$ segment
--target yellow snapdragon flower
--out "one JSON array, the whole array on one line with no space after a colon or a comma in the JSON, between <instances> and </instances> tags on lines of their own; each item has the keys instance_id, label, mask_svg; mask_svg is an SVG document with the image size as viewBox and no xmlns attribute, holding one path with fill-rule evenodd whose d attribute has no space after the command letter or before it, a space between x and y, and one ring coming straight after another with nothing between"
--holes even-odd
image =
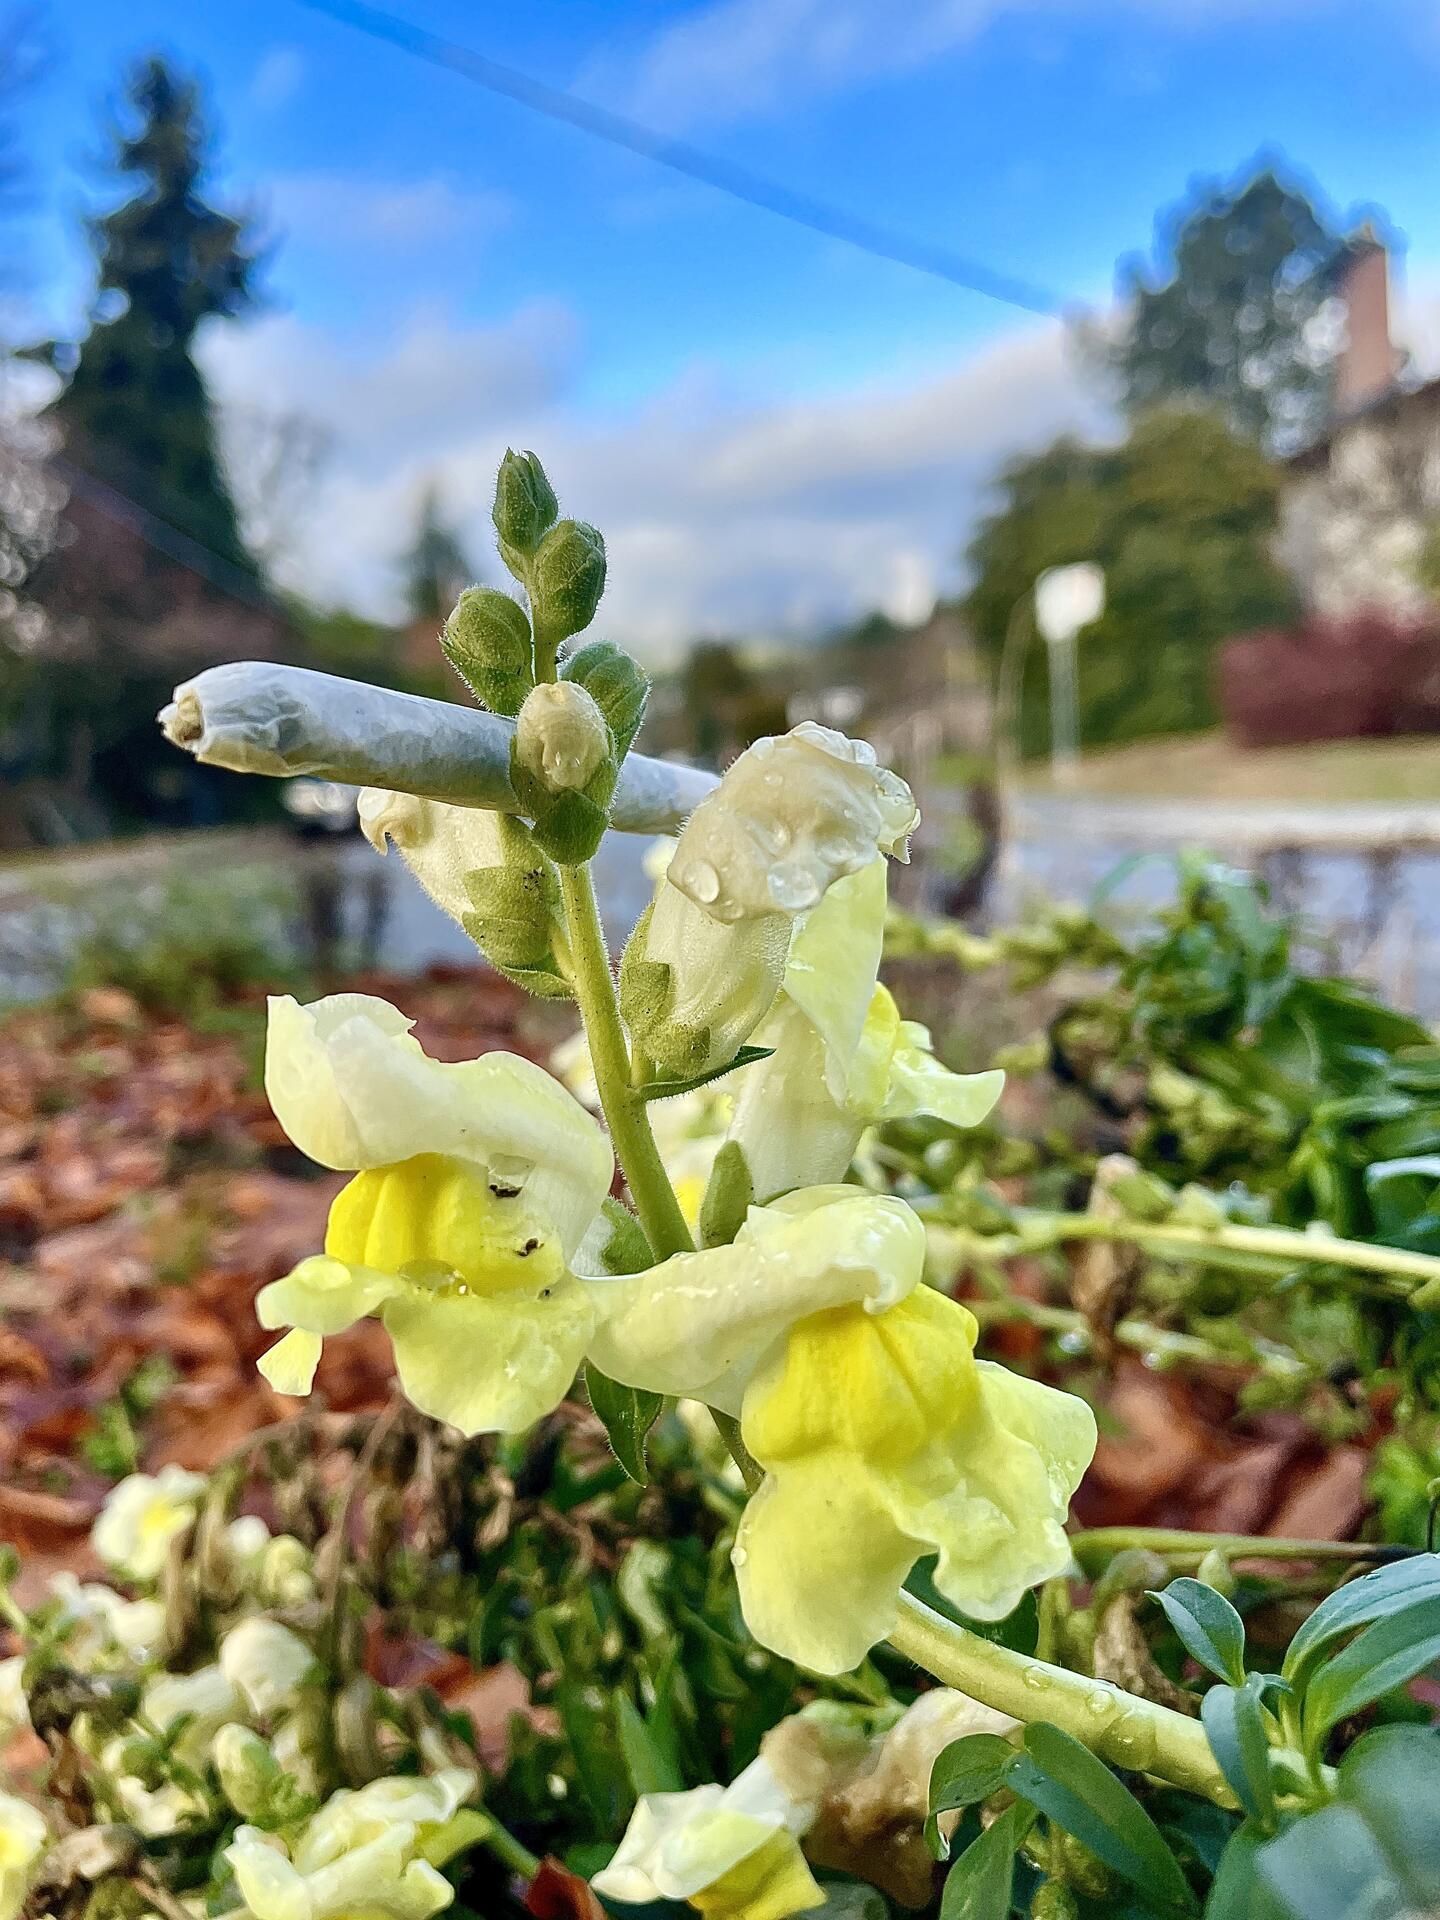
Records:
<instances>
[{"instance_id":1,"label":"yellow snapdragon flower","mask_svg":"<svg viewBox=\"0 0 1440 1920\"><path fill-rule=\"evenodd\" d=\"M607 1193L614 1167L607 1141L596 1121L542 1067L499 1051L454 1066L431 1061L408 1032L412 1023L382 1000L344 993L303 1008L290 998L271 999L265 1082L275 1113L296 1145L324 1165L357 1171L331 1207L324 1252L261 1291L256 1310L263 1327L292 1329L259 1363L281 1393L308 1393L324 1338L374 1314L391 1336L402 1388L418 1409L470 1433L520 1430L556 1406L571 1382L594 1318L586 1290L566 1266Z\"/></svg>"},{"instance_id":2,"label":"yellow snapdragon flower","mask_svg":"<svg viewBox=\"0 0 1440 1920\"><path fill-rule=\"evenodd\" d=\"M118 1575L141 1584L159 1579L173 1541L190 1527L207 1483L204 1476L170 1464L155 1475L132 1474L112 1487L92 1528L91 1539L97 1553Z\"/></svg>"},{"instance_id":3,"label":"yellow snapdragon flower","mask_svg":"<svg viewBox=\"0 0 1440 1920\"><path fill-rule=\"evenodd\" d=\"M921 1286L926 1240L920 1219L899 1200L834 1186L799 1191L750 1213L733 1245L676 1257L641 1275L595 1284L603 1312L590 1352L604 1372L633 1386L694 1397L740 1418L744 1440L765 1476L742 1517L733 1556L745 1620L762 1644L812 1670L834 1674L852 1669L894 1625L899 1590L917 1560L936 1553L935 1585L957 1607L978 1619L1002 1619L1028 1588L1063 1570L1071 1557L1063 1526L1068 1503L1095 1449L1095 1418L1083 1401L974 1358L977 1323L965 1307Z\"/></svg>"},{"instance_id":4,"label":"yellow snapdragon flower","mask_svg":"<svg viewBox=\"0 0 1440 1920\"><path fill-rule=\"evenodd\" d=\"M886 1120L929 1115L963 1127L979 1124L997 1101L1004 1082L999 1070L961 1076L934 1059L925 1027L901 1019L892 996L878 981L886 907L886 865L882 857L835 883L797 929L790 946L779 997L770 1016L753 1036L756 1044L771 1049L770 1057L747 1068L736 1080L736 1113L729 1137L740 1145L759 1201L792 1188L841 1179L850 1164L866 1127Z\"/></svg>"},{"instance_id":5,"label":"yellow snapdragon flower","mask_svg":"<svg viewBox=\"0 0 1440 1920\"><path fill-rule=\"evenodd\" d=\"M428 1778L386 1778L356 1790L336 1792L308 1823L303 1834L289 1847L276 1835L241 1825L225 1855L252 1920L427 1920L452 1904L455 1892L437 1866L475 1838L462 1807L474 1790L475 1775L452 1767Z\"/></svg>"},{"instance_id":6,"label":"yellow snapdragon flower","mask_svg":"<svg viewBox=\"0 0 1440 1920\"><path fill-rule=\"evenodd\" d=\"M814 1820L814 1805L787 1796L765 1759L753 1761L728 1788L707 1784L689 1791L646 1794L640 1800L614 1858L591 1882L602 1897L625 1904L647 1904L662 1900L685 1901L708 1920L776 1920L823 1905L824 1897L805 1860L797 1837Z\"/></svg>"}]
</instances>

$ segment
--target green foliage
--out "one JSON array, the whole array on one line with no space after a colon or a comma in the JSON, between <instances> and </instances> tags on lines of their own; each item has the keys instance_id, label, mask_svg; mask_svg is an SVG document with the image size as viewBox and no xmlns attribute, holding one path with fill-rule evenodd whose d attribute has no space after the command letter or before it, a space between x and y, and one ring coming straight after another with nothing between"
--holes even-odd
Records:
<instances>
[{"instance_id":1,"label":"green foliage","mask_svg":"<svg viewBox=\"0 0 1440 1920\"><path fill-rule=\"evenodd\" d=\"M1329 405L1329 368L1307 331L1332 287L1331 267L1341 238L1327 215L1300 185L1264 168L1234 185L1203 182L1158 221L1155 260L1123 262L1118 287L1125 318L1123 333L1104 353L1132 414L1181 401L1200 402L1218 409L1239 431L1258 441L1293 444L1318 427Z\"/></svg>"},{"instance_id":2,"label":"green foliage","mask_svg":"<svg viewBox=\"0 0 1440 1920\"><path fill-rule=\"evenodd\" d=\"M157 57L135 71L125 91L129 122L116 137L115 169L132 190L129 199L91 223L97 258L97 300L92 323L50 413L71 458L244 574L255 574L218 461L209 395L191 352L196 331L207 319L239 317L255 304L255 256L242 218L216 210L204 197L211 156L198 85Z\"/></svg>"},{"instance_id":3,"label":"green foliage","mask_svg":"<svg viewBox=\"0 0 1440 1920\"><path fill-rule=\"evenodd\" d=\"M1078 640L1079 735L1086 746L1201 729L1217 720L1212 666L1217 644L1236 632L1285 620L1295 609L1294 591L1269 555L1278 513L1279 476L1258 451L1209 413L1174 409L1140 417L1118 447L1088 447L1067 439L1008 465L999 476L999 504L979 525L966 553L974 577L964 608L983 647L998 658L1016 606L1048 567L1089 559L1106 572L1106 611ZM1034 753L1048 740L1048 700L1042 647L1031 648L1021 720L1022 748Z\"/></svg>"},{"instance_id":4,"label":"green foliage","mask_svg":"<svg viewBox=\"0 0 1440 1920\"><path fill-rule=\"evenodd\" d=\"M1174 1581L1165 1591L1153 1594L1189 1654L1212 1674L1237 1686L1243 1684L1244 1623L1226 1597L1198 1580L1183 1578Z\"/></svg>"}]
</instances>

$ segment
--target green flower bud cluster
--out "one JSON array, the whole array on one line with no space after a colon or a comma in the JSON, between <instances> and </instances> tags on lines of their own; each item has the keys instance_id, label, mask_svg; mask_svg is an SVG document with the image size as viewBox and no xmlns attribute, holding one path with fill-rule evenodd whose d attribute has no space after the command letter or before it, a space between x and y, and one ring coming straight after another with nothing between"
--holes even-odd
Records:
<instances>
[{"instance_id":1,"label":"green flower bud cluster","mask_svg":"<svg viewBox=\"0 0 1440 1920\"><path fill-rule=\"evenodd\" d=\"M608 642L594 641L582 648L565 664L558 682L540 682L528 695L519 715L512 750L511 781L522 807L533 820L536 846L561 865L575 865L592 857L609 822L609 811L622 765L643 716L649 680L630 656Z\"/></svg>"},{"instance_id":2,"label":"green flower bud cluster","mask_svg":"<svg viewBox=\"0 0 1440 1920\"><path fill-rule=\"evenodd\" d=\"M507 717L514 717L534 683L534 652L529 620L523 608L509 596L489 588L474 586L463 591L440 637L441 650L484 706Z\"/></svg>"}]
</instances>

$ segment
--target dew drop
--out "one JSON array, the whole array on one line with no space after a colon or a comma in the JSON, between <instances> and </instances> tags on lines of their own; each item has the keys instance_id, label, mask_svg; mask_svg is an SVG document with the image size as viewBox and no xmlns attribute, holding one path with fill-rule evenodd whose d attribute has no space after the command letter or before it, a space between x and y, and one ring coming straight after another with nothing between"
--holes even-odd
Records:
<instances>
[{"instance_id":1,"label":"dew drop","mask_svg":"<svg viewBox=\"0 0 1440 1920\"><path fill-rule=\"evenodd\" d=\"M1023 1677L1023 1684L1032 1690L1039 1691L1046 1689L1049 1683L1044 1669L1039 1666L1030 1666L1025 1671Z\"/></svg>"},{"instance_id":2,"label":"dew drop","mask_svg":"<svg viewBox=\"0 0 1440 1920\"><path fill-rule=\"evenodd\" d=\"M686 878L689 892L698 903L708 904L716 900L720 891L719 875L714 867L704 860L698 860L692 866Z\"/></svg>"},{"instance_id":3,"label":"dew drop","mask_svg":"<svg viewBox=\"0 0 1440 1920\"><path fill-rule=\"evenodd\" d=\"M737 1543L731 1550L730 1558L732 1565L738 1568L747 1564L748 1556L747 1548Z\"/></svg>"},{"instance_id":4,"label":"dew drop","mask_svg":"<svg viewBox=\"0 0 1440 1920\"><path fill-rule=\"evenodd\" d=\"M1097 1689L1088 1695L1086 1701L1087 1710L1092 1714L1098 1717L1105 1715L1110 1711L1112 1704L1111 1696L1107 1693Z\"/></svg>"}]
</instances>

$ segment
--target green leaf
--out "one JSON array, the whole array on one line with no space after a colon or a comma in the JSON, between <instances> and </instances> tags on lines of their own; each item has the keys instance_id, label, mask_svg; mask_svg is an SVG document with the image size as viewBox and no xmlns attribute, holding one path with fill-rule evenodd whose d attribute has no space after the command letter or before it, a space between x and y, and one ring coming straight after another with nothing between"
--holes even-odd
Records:
<instances>
[{"instance_id":1,"label":"green leaf","mask_svg":"<svg viewBox=\"0 0 1440 1920\"><path fill-rule=\"evenodd\" d=\"M613 1196L607 1196L602 1203L601 1212L609 1231L598 1254L601 1272L612 1277L640 1273L654 1264L654 1255L640 1222L625 1204Z\"/></svg>"},{"instance_id":2,"label":"green leaf","mask_svg":"<svg viewBox=\"0 0 1440 1920\"><path fill-rule=\"evenodd\" d=\"M1386 1861L1360 1814L1353 1808L1335 1803L1303 1818L1260 1849L1255 1862L1259 1878L1283 1904L1285 1913L1298 1920L1400 1920L1406 1909L1403 1895L1392 1879Z\"/></svg>"},{"instance_id":3,"label":"green leaf","mask_svg":"<svg viewBox=\"0 0 1440 1920\"><path fill-rule=\"evenodd\" d=\"M727 1139L720 1148L711 1169L700 1211L699 1234L701 1247L708 1248L732 1244L754 1199L754 1185L741 1143Z\"/></svg>"},{"instance_id":4,"label":"green leaf","mask_svg":"<svg viewBox=\"0 0 1440 1920\"><path fill-rule=\"evenodd\" d=\"M1428 1595L1374 1622L1320 1668L1303 1693L1302 1720L1306 1744L1313 1752L1331 1728L1393 1689L1403 1686L1440 1659L1440 1605Z\"/></svg>"},{"instance_id":5,"label":"green leaf","mask_svg":"<svg viewBox=\"0 0 1440 1920\"><path fill-rule=\"evenodd\" d=\"M685 1784L683 1772L673 1751L669 1751L626 1694L621 1692L615 1698L617 1732L621 1751L637 1798L648 1793L681 1791Z\"/></svg>"},{"instance_id":6,"label":"green leaf","mask_svg":"<svg viewBox=\"0 0 1440 1920\"><path fill-rule=\"evenodd\" d=\"M1009 1740L1000 1735L981 1733L962 1737L945 1748L935 1760L930 1777L929 1804L932 1814L963 1808L988 1798L1006 1785L1006 1775L1016 1756L1016 1750Z\"/></svg>"},{"instance_id":7,"label":"green leaf","mask_svg":"<svg viewBox=\"0 0 1440 1920\"><path fill-rule=\"evenodd\" d=\"M1220 1770L1246 1813L1272 1829L1276 1812L1269 1748L1257 1682L1251 1681L1242 1687L1218 1686L1209 1690L1201 1701L1201 1719Z\"/></svg>"},{"instance_id":8,"label":"green leaf","mask_svg":"<svg viewBox=\"0 0 1440 1920\"><path fill-rule=\"evenodd\" d=\"M1016 1856L1035 1819L1032 1809L1018 1802L1006 1810L959 1856L946 1878L939 1920L1010 1920Z\"/></svg>"},{"instance_id":9,"label":"green leaf","mask_svg":"<svg viewBox=\"0 0 1440 1920\"><path fill-rule=\"evenodd\" d=\"M1288 1911L1280 1905L1271 1889L1260 1880L1258 1869L1258 1856L1268 1837L1264 1829L1251 1820L1236 1828L1222 1856L1209 1892L1204 1911L1204 1920L1293 1920Z\"/></svg>"},{"instance_id":10,"label":"green leaf","mask_svg":"<svg viewBox=\"0 0 1440 1920\"><path fill-rule=\"evenodd\" d=\"M629 1478L643 1485L648 1479L645 1449L648 1435L664 1404L663 1395L617 1383L591 1364L586 1366L586 1383L592 1407L604 1425L613 1451Z\"/></svg>"},{"instance_id":11,"label":"green leaf","mask_svg":"<svg viewBox=\"0 0 1440 1920\"><path fill-rule=\"evenodd\" d=\"M1025 1728L1024 1751L1012 1764L1006 1784L1071 1834L1106 1864L1163 1908L1195 1913L1196 1901L1180 1867L1152 1819L1128 1788L1078 1740L1056 1727L1039 1722Z\"/></svg>"},{"instance_id":12,"label":"green leaf","mask_svg":"<svg viewBox=\"0 0 1440 1920\"><path fill-rule=\"evenodd\" d=\"M1397 1726L1378 1729L1362 1738L1346 1755L1339 1769L1340 1796L1358 1809L1416 1911L1440 1912L1440 1735L1428 1727Z\"/></svg>"},{"instance_id":13,"label":"green leaf","mask_svg":"<svg viewBox=\"0 0 1440 1920\"><path fill-rule=\"evenodd\" d=\"M1245 1630L1240 1616L1228 1600L1215 1589L1197 1580L1185 1577L1175 1579L1163 1592L1151 1592L1188 1652L1204 1668L1236 1688L1245 1684L1244 1660Z\"/></svg>"},{"instance_id":14,"label":"green leaf","mask_svg":"<svg viewBox=\"0 0 1440 1920\"><path fill-rule=\"evenodd\" d=\"M1285 1678L1298 1688L1315 1656L1334 1640L1351 1631L1428 1598L1432 1603L1440 1599L1440 1554L1419 1554L1375 1570L1333 1592L1304 1622L1292 1640L1281 1669Z\"/></svg>"},{"instance_id":15,"label":"green leaf","mask_svg":"<svg viewBox=\"0 0 1440 1920\"><path fill-rule=\"evenodd\" d=\"M769 1057L774 1049L746 1045L741 1047L732 1059L719 1066L685 1078L652 1081L639 1090L642 1098L647 1101L670 1098L695 1090L736 1070Z\"/></svg>"}]
</instances>

